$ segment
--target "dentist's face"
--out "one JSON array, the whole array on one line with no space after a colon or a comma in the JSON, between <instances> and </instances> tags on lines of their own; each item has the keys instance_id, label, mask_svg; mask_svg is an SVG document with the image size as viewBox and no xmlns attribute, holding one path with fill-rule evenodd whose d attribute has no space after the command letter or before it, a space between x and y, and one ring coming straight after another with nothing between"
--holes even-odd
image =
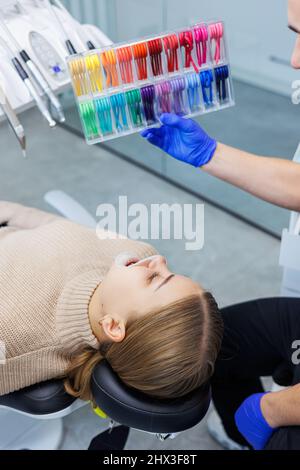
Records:
<instances>
[{"instance_id":1,"label":"dentist's face","mask_svg":"<svg viewBox=\"0 0 300 470\"><path fill-rule=\"evenodd\" d=\"M300 0L288 0L288 24L290 29L296 33L296 40L294 50L291 59L291 63L292 67L296 69L300 69Z\"/></svg>"}]
</instances>

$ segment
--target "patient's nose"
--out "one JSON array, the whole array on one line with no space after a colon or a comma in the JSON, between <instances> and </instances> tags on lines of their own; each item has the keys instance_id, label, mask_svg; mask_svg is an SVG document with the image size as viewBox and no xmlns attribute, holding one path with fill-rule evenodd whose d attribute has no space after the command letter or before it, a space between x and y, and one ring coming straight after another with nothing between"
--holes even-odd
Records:
<instances>
[{"instance_id":1,"label":"patient's nose","mask_svg":"<svg viewBox=\"0 0 300 470\"><path fill-rule=\"evenodd\" d=\"M146 267L150 269L158 271L162 274L165 273L169 273L169 271L167 265L167 261L165 257L160 255L155 255L151 257L144 260L142 260L134 265L135 266L141 266Z\"/></svg>"},{"instance_id":2,"label":"patient's nose","mask_svg":"<svg viewBox=\"0 0 300 470\"><path fill-rule=\"evenodd\" d=\"M165 257L160 255L151 259L149 263L149 268L162 271L166 270L168 271L167 265L167 261Z\"/></svg>"},{"instance_id":3,"label":"patient's nose","mask_svg":"<svg viewBox=\"0 0 300 470\"><path fill-rule=\"evenodd\" d=\"M300 69L300 36L298 36L296 41L292 56L291 60L291 64L294 69Z\"/></svg>"}]
</instances>

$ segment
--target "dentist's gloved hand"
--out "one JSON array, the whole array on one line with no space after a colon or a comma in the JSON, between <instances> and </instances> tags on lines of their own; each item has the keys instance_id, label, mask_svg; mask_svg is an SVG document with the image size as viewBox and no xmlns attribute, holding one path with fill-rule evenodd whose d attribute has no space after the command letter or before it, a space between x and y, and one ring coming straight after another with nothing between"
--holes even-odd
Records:
<instances>
[{"instance_id":1,"label":"dentist's gloved hand","mask_svg":"<svg viewBox=\"0 0 300 470\"><path fill-rule=\"evenodd\" d=\"M194 121L190 119L185 119L174 114L164 114L159 118L163 125L159 128L155 128L147 129L141 133L142 137L146 138L150 143L158 147L178 160L194 166L198 168L208 163L214 156L217 146L217 142L208 136L202 128Z\"/></svg>"},{"instance_id":2,"label":"dentist's gloved hand","mask_svg":"<svg viewBox=\"0 0 300 470\"><path fill-rule=\"evenodd\" d=\"M261 401L265 393L261 393L259 394L255 394L247 398L236 412L235 419L236 424L239 431L252 446L256 450L260 450L264 449L272 435L276 429L272 428L268 423L264 417L261 408Z\"/></svg>"}]
</instances>

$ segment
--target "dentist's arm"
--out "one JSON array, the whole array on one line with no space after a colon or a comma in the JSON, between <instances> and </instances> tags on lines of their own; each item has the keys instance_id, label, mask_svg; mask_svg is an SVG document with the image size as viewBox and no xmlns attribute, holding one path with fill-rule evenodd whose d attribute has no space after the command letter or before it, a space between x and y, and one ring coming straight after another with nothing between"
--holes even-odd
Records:
<instances>
[{"instance_id":1,"label":"dentist's arm","mask_svg":"<svg viewBox=\"0 0 300 470\"><path fill-rule=\"evenodd\" d=\"M300 211L300 164L282 159L261 157L218 143L207 135L205 131L194 121L190 119L185 119L172 114L165 114L161 116L162 127L144 130L141 135L150 142L178 160L189 164L223 180L244 190L255 196L274 204L293 210Z\"/></svg>"},{"instance_id":2,"label":"dentist's arm","mask_svg":"<svg viewBox=\"0 0 300 470\"><path fill-rule=\"evenodd\" d=\"M240 432L255 450L260 450L264 449L275 431L279 428L284 427L300 425L300 385L296 385L279 392L255 394L247 398L238 409L235 415L235 422Z\"/></svg>"},{"instance_id":3,"label":"dentist's arm","mask_svg":"<svg viewBox=\"0 0 300 470\"><path fill-rule=\"evenodd\" d=\"M281 391L267 394L263 397L261 405L262 407L262 411L270 425L274 428L290 426L300 426L300 384L297 384Z\"/></svg>"},{"instance_id":4,"label":"dentist's arm","mask_svg":"<svg viewBox=\"0 0 300 470\"><path fill-rule=\"evenodd\" d=\"M300 164L298 163L277 158L257 156L219 143L214 156L210 162L202 168L203 171L218 178L242 189L257 197L279 206L300 212Z\"/></svg>"}]
</instances>

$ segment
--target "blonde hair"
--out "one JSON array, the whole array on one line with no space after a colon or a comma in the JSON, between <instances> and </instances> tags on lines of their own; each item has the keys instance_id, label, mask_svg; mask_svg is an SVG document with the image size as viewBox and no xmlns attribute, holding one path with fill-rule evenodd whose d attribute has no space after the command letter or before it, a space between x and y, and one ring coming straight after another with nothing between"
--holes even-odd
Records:
<instances>
[{"instance_id":1,"label":"blonde hair","mask_svg":"<svg viewBox=\"0 0 300 470\"><path fill-rule=\"evenodd\" d=\"M132 388L140 391L159 399L180 397L208 382L214 371L214 364L220 349L222 337L223 325L216 301L210 293L205 292L201 295L194 295L171 304L157 311L153 311L128 325L125 338L121 343L102 344L99 351L90 349L82 351L73 358L65 380L65 390L72 396L86 400L93 400L90 385L92 373L96 365L104 358L108 361L123 383Z\"/></svg>"}]
</instances>

